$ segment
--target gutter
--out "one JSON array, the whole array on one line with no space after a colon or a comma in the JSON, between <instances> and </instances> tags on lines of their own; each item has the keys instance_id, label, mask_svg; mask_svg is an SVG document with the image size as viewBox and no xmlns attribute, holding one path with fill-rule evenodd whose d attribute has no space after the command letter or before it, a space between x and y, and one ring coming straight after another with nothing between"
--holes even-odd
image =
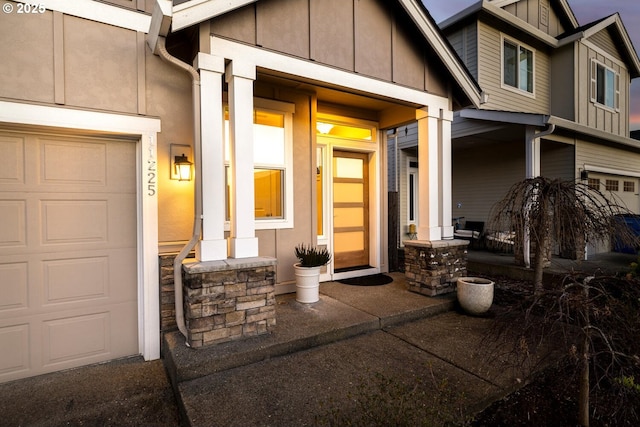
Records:
<instances>
[{"instance_id":1,"label":"gutter","mask_svg":"<svg viewBox=\"0 0 640 427\"><path fill-rule=\"evenodd\" d=\"M177 328L187 338L187 331L184 316L182 271L183 262L200 239L202 226L202 190L201 178L202 174L201 167L201 114L200 75L194 67L169 54L166 49L165 38L170 30L172 18L172 2L168 0L157 0L153 14L147 41L151 50L163 60L188 73L192 81L192 94L194 121L194 167L195 171L194 194L194 211L193 228L191 238L175 258L173 266L174 276L174 296Z\"/></svg>"},{"instance_id":2,"label":"gutter","mask_svg":"<svg viewBox=\"0 0 640 427\"><path fill-rule=\"evenodd\" d=\"M523 238L523 260L526 268L530 268L531 264L530 230L528 222L528 212L525 212L525 230ZM524 141L527 145L534 142L535 140L551 134L555 131L557 125L549 123L547 129L546 129L538 133L534 133L531 140Z\"/></svg>"}]
</instances>

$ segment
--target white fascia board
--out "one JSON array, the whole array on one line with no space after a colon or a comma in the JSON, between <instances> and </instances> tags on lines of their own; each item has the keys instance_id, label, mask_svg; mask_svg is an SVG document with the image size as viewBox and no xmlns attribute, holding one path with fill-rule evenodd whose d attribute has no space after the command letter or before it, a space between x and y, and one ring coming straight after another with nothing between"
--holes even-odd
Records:
<instances>
[{"instance_id":1,"label":"white fascia board","mask_svg":"<svg viewBox=\"0 0 640 427\"><path fill-rule=\"evenodd\" d=\"M148 33L151 20L151 16L144 13L90 0L39 0L35 1L31 0L15 0L21 3L36 4L42 5L48 10L58 11L68 15L74 16L140 32Z\"/></svg>"},{"instance_id":2,"label":"white fascia board","mask_svg":"<svg viewBox=\"0 0 640 427\"><path fill-rule=\"evenodd\" d=\"M178 5L173 8L173 24L172 31L176 31L199 23L212 18L219 16L246 5L257 2L259 0L228 0L224 1L218 0L205 0L201 1L193 0L188 2Z\"/></svg>"},{"instance_id":3,"label":"white fascia board","mask_svg":"<svg viewBox=\"0 0 640 427\"><path fill-rule=\"evenodd\" d=\"M469 98L475 107L479 108L481 103L481 92L471 77L455 54L444 39L444 37L440 31L425 14L421 6L414 0L399 0L399 2L412 18L414 22L418 27L428 43L429 43L452 74L456 82L462 89Z\"/></svg>"},{"instance_id":4,"label":"white fascia board","mask_svg":"<svg viewBox=\"0 0 640 427\"><path fill-rule=\"evenodd\" d=\"M212 36L211 41L211 50L212 54L231 60L250 60L257 67L297 76L318 82L324 82L332 86L338 86L360 92L368 93L390 99L441 109L447 112L450 108L448 98L413 89L330 67L270 51Z\"/></svg>"},{"instance_id":5,"label":"white fascia board","mask_svg":"<svg viewBox=\"0 0 640 427\"><path fill-rule=\"evenodd\" d=\"M4 101L0 101L0 122L38 126L45 126L70 129L77 129L100 132L117 133L132 135L140 135L161 132L161 121L156 118L143 117L132 115L126 115L48 106Z\"/></svg>"}]
</instances>

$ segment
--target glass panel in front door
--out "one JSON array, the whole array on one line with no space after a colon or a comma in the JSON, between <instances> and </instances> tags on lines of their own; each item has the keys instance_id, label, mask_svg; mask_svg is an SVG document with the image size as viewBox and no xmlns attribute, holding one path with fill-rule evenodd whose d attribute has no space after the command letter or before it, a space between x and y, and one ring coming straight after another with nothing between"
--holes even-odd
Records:
<instances>
[{"instance_id":1,"label":"glass panel in front door","mask_svg":"<svg viewBox=\"0 0 640 427\"><path fill-rule=\"evenodd\" d=\"M352 269L369 265L369 243L368 158L369 154L339 151L333 151L333 235L334 271Z\"/></svg>"}]
</instances>

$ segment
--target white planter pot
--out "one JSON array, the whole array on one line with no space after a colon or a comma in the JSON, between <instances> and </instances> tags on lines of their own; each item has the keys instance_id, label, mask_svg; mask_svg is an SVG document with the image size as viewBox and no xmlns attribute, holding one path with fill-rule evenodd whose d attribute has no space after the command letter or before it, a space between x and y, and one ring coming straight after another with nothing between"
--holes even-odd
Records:
<instances>
[{"instance_id":1,"label":"white planter pot","mask_svg":"<svg viewBox=\"0 0 640 427\"><path fill-rule=\"evenodd\" d=\"M457 279L457 295L458 301L463 310L472 315L480 315L486 313L492 305L494 292L494 282L490 280L476 277L462 277Z\"/></svg>"},{"instance_id":2,"label":"white planter pot","mask_svg":"<svg viewBox=\"0 0 640 427\"><path fill-rule=\"evenodd\" d=\"M296 279L296 301L303 303L313 303L319 301L319 279L321 266L315 267L302 267L298 264L294 264Z\"/></svg>"}]
</instances>

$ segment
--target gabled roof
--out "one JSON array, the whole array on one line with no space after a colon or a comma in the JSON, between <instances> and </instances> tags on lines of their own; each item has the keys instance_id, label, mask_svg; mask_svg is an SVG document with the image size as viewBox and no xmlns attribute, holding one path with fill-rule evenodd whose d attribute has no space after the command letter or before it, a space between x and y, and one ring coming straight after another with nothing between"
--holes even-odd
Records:
<instances>
[{"instance_id":1,"label":"gabled roof","mask_svg":"<svg viewBox=\"0 0 640 427\"><path fill-rule=\"evenodd\" d=\"M192 0L173 6L170 0L156 0L156 5L152 18L149 34L150 46L154 51L158 36L165 36L170 32L174 32L224 14L249 4L254 3L260 0ZM455 52L426 8L420 0L397 0L412 20L420 32L450 73L458 86L475 107L479 107L482 102L483 94L480 87Z\"/></svg>"},{"instance_id":2,"label":"gabled roof","mask_svg":"<svg viewBox=\"0 0 640 427\"><path fill-rule=\"evenodd\" d=\"M523 0L481 0L440 23L440 27L444 29L482 11L498 18L512 26L529 34L553 48L557 48L575 41L588 38L610 27L616 39L620 42L618 46L630 68L631 78L640 77L640 60L636 51L618 13L612 15L582 26L580 26L567 0L551 0L560 19L570 29L555 38L527 24L501 8Z\"/></svg>"},{"instance_id":3,"label":"gabled roof","mask_svg":"<svg viewBox=\"0 0 640 427\"><path fill-rule=\"evenodd\" d=\"M504 22L524 32L529 34L542 42L554 48L558 46L558 40L554 37L528 24L524 21L502 8L524 0L481 0L440 23L440 28L445 29L467 18L480 12L494 16ZM554 6L559 18L567 28L578 28L578 21L566 0L551 0L552 5Z\"/></svg>"},{"instance_id":4,"label":"gabled roof","mask_svg":"<svg viewBox=\"0 0 640 427\"><path fill-rule=\"evenodd\" d=\"M561 45L573 42L582 39L586 39L608 28L612 31L614 39L618 39L621 43L617 44L618 48L630 67L631 78L640 77L640 60L626 29L623 24L619 12L607 17L597 20L585 25L566 32L557 37Z\"/></svg>"}]
</instances>

